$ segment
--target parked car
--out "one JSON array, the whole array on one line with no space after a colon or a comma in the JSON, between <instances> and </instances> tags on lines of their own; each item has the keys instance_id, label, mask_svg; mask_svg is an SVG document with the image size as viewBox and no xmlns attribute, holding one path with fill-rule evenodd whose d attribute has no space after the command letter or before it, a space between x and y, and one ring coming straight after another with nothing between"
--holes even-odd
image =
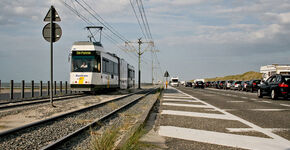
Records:
<instances>
[{"instance_id":1,"label":"parked car","mask_svg":"<svg viewBox=\"0 0 290 150\"><path fill-rule=\"evenodd\" d=\"M249 82L250 81L242 81L241 85L241 89L242 91L246 91L246 87Z\"/></svg>"},{"instance_id":2,"label":"parked car","mask_svg":"<svg viewBox=\"0 0 290 150\"><path fill-rule=\"evenodd\" d=\"M220 81L216 81L215 80L214 87L218 89Z\"/></svg>"},{"instance_id":3,"label":"parked car","mask_svg":"<svg viewBox=\"0 0 290 150\"><path fill-rule=\"evenodd\" d=\"M238 90L240 88L241 84L242 81L234 81L231 87L231 90Z\"/></svg>"},{"instance_id":4,"label":"parked car","mask_svg":"<svg viewBox=\"0 0 290 150\"><path fill-rule=\"evenodd\" d=\"M232 80L226 80L224 85L223 88L224 89L226 90L231 88L232 84L234 81Z\"/></svg>"},{"instance_id":5,"label":"parked car","mask_svg":"<svg viewBox=\"0 0 290 150\"><path fill-rule=\"evenodd\" d=\"M211 86L211 82L209 81L207 82L205 82L205 87L210 87Z\"/></svg>"},{"instance_id":6,"label":"parked car","mask_svg":"<svg viewBox=\"0 0 290 150\"><path fill-rule=\"evenodd\" d=\"M246 86L246 91L248 91L253 92L258 90L258 88L260 85L261 80L257 80L256 79L249 81L249 82Z\"/></svg>"},{"instance_id":7,"label":"parked car","mask_svg":"<svg viewBox=\"0 0 290 150\"><path fill-rule=\"evenodd\" d=\"M185 87L192 87L192 82L186 82L185 85Z\"/></svg>"},{"instance_id":8,"label":"parked car","mask_svg":"<svg viewBox=\"0 0 290 150\"><path fill-rule=\"evenodd\" d=\"M204 83L201 81L196 81L194 85L194 88L204 88Z\"/></svg>"},{"instance_id":9,"label":"parked car","mask_svg":"<svg viewBox=\"0 0 290 150\"><path fill-rule=\"evenodd\" d=\"M285 75L277 74L269 77L266 81L262 82L262 83L259 88L257 94L258 97L261 98L264 96L272 96L270 97L274 100L278 98L279 97L283 97L287 99L290 95L290 75Z\"/></svg>"},{"instance_id":10,"label":"parked car","mask_svg":"<svg viewBox=\"0 0 290 150\"><path fill-rule=\"evenodd\" d=\"M220 81L218 85L218 89L223 89L224 87L225 81Z\"/></svg>"}]
</instances>

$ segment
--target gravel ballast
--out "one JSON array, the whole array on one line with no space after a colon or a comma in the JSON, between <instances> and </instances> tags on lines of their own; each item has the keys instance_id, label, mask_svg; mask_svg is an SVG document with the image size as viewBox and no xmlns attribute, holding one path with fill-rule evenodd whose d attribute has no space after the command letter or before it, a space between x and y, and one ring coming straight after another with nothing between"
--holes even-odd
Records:
<instances>
[{"instance_id":1,"label":"gravel ballast","mask_svg":"<svg viewBox=\"0 0 290 150\"><path fill-rule=\"evenodd\" d=\"M69 134L87 124L100 117L137 98L144 94L137 94L132 96L113 102L107 104L101 107L96 107L82 112L74 113L73 115L69 115L64 118L56 119L58 120L51 121L36 127L27 128L12 135L8 135L1 137L0 142L0 149L39 149L56 140L64 136Z\"/></svg>"}]
</instances>

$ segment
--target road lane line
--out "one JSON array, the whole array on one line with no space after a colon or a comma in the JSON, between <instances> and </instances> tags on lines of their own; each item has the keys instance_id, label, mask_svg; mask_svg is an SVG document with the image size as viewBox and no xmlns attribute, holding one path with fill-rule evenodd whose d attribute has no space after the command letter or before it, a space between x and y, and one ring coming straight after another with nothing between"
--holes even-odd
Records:
<instances>
[{"instance_id":1,"label":"road lane line","mask_svg":"<svg viewBox=\"0 0 290 150\"><path fill-rule=\"evenodd\" d=\"M191 100L187 99L189 100L183 99L164 99L161 101L171 101L184 102L200 102L196 100L191 99L193 100Z\"/></svg>"},{"instance_id":2,"label":"road lane line","mask_svg":"<svg viewBox=\"0 0 290 150\"><path fill-rule=\"evenodd\" d=\"M163 98L178 98L176 99L181 98L191 98L189 97L182 97L178 96L180 97L176 96L163 96Z\"/></svg>"},{"instance_id":3,"label":"road lane line","mask_svg":"<svg viewBox=\"0 0 290 150\"><path fill-rule=\"evenodd\" d=\"M231 116L231 118L235 118L235 120L237 120L255 129L256 131L261 132L266 135L284 143L287 143L289 146L290 148L290 142L286 139L280 136L266 130L259 126L255 125L255 124L241 118L230 113L223 110L208 103L198 99L198 98L195 97L181 91L177 89L176 88L177 92L178 90L179 92L196 99L197 100L206 105L212 106L212 107L221 112L227 115L227 116Z\"/></svg>"},{"instance_id":4,"label":"road lane line","mask_svg":"<svg viewBox=\"0 0 290 150\"><path fill-rule=\"evenodd\" d=\"M290 107L290 105L286 104L281 104L279 105Z\"/></svg>"},{"instance_id":5,"label":"road lane line","mask_svg":"<svg viewBox=\"0 0 290 150\"><path fill-rule=\"evenodd\" d=\"M233 103L241 103L246 101L228 101L226 102Z\"/></svg>"},{"instance_id":6,"label":"road lane line","mask_svg":"<svg viewBox=\"0 0 290 150\"><path fill-rule=\"evenodd\" d=\"M230 132L252 132L257 131L252 128L225 128ZM289 131L290 129L290 128L264 128L264 129L269 131L272 132L285 131Z\"/></svg>"},{"instance_id":7,"label":"road lane line","mask_svg":"<svg viewBox=\"0 0 290 150\"><path fill-rule=\"evenodd\" d=\"M255 111L281 111L290 110L290 109L250 109L248 110Z\"/></svg>"},{"instance_id":8,"label":"road lane line","mask_svg":"<svg viewBox=\"0 0 290 150\"><path fill-rule=\"evenodd\" d=\"M252 98L250 100L256 101L258 99Z\"/></svg>"},{"instance_id":9,"label":"road lane line","mask_svg":"<svg viewBox=\"0 0 290 150\"><path fill-rule=\"evenodd\" d=\"M277 139L265 138L250 136L231 134L218 132L201 130L184 128L171 126L160 126L158 133L162 136L181 139L206 143L208 143L227 146L234 147L249 149L271 150L276 149L289 149L290 146L289 143L285 143Z\"/></svg>"},{"instance_id":10,"label":"road lane line","mask_svg":"<svg viewBox=\"0 0 290 150\"><path fill-rule=\"evenodd\" d=\"M186 107L201 108L212 108L212 107L205 105L198 105L188 104L184 104L170 103L164 103L166 102L162 103L162 105L169 106L173 106Z\"/></svg>"},{"instance_id":11,"label":"road lane line","mask_svg":"<svg viewBox=\"0 0 290 150\"><path fill-rule=\"evenodd\" d=\"M269 104L273 102L267 101L257 101L260 102L265 103L269 103Z\"/></svg>"},{"instance_id":12,"label":"road lane line","mask_svg":"<svg viewBox=\"0 0 290 150\"><path fill-rule=\"evenodd\" d=\"M186 111L182 111L168 110L162 110L161 113L161 115L176 115L181 116L194 117L209 118L214 119L231 120L235 120L235 119L229 116L222 114L205 113L190 112Z\"/></svg>"},{"instance_id":13,"label":"road lane line","mask_svg":"<svg viewBox=\"0 0 290 150\"><path fill-rule=\"evenodd\" d=\"M243 99L249 99L246 97L240 97Z\"/></svg>"}]
</instances>

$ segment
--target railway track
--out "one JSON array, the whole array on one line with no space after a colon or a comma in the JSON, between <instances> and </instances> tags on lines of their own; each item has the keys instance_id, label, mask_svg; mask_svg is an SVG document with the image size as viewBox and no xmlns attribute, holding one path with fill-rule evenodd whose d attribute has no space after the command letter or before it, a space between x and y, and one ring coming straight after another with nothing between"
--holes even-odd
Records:
<instances>
[{"instance_id":1,"label":"railway track","mask_svg":"<svg viewBox=\"0 0 290 150\"><path fill-rule=\"evenodd\" d=\"M66 141L72 137L75 136L84 131L115 114L130 107L133 104L137 102L155 90L151 89L149 90L143 91L136 93L131 94L118 98L108 101L96 104L88 107L64 114L40 121L29 124L28 125L13 129L0 133L0 149L52 149Z\"/></svg>"},{"instance_id":2,"label":"railway track","mask_svg":"<svg viewBox=\"0 0 290 150\"><path fill-rule=\"evenodd\" d=\"M37 99L25 100L13 102L7 103L1 103L0 106L0 110L2 110L12 108L24 106L37 104L46 103L50 102L50 99L48 98L40 98L42 99ZM69 95L59 96L54 98L54 101L59 101L68 100L74 98L84 97L88 95L84 94L72 94L74 95Z\"/></svg>"}]
</instances>

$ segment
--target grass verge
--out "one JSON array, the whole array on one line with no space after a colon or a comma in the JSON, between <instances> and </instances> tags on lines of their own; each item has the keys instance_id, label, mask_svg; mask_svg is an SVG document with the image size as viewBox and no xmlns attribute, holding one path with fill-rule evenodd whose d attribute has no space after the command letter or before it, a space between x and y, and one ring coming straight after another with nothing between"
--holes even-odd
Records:
<instances>
[{"instance_id":1,"label":"grass verge","mask_svg":"<svg viewBox=\"0 0 290 150\"><path fill-rule=\"evenodd\" d=\"M113 127L112 128L108 128L103 132L105 133L99 134L91 131L91 134L94 135L91 141L91 150L111 150L116 146L114 145L117 140L119 131L119 128Z\"/></svg>"}]
</instances>

